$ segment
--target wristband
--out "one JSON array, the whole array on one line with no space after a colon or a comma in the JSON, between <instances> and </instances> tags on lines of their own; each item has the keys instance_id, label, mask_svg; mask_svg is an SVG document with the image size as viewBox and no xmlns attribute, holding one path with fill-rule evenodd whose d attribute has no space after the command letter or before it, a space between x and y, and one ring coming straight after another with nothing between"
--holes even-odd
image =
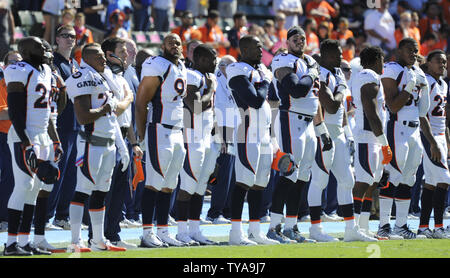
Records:
<instances>
[{"instance_id":1,"label":"wristband","mask_svg":"<svg viewBox=\"0 0 450 278\"><path fill-rule=\"evenodd\" d=\"M404 90L411 94L413 90L415 87L415 83L413 82L408 82L405 87Z\"/></svg>"},{"instance_id":2,"label":"wristband","mask_svg":"<svg viewBox=\"0 0 450 278\"><path fill-rule=\"evenodd\" d=\"M353 140L353 135L351 130L348 124L344 126L344 131L346 138L350 140L350 139Z\"/></svg>"},{"instance_id":3,"label":"wristband","mask_svg":"<svg viewBox=\"0 0 450 278\"><path fill-rule=\"evenodd\" d=\"M140 146L140 144L139 143L136 143L132 144L132 147Z\"/></svg>"},{"instance_id":4,"label":"wristband","mask_svg":"<svg viewBox=\"0 0 450 278\"><path fill-rule=\"evenodd\" d=\"M328 132L327 128L324 123L325 122L322 122L318 125L314 127L316 134L322 135L323 134L328 134Z\"/></svg>"},{"instance_id":5,"label":"wristband","mask_svg":"<svg viewBox=\"0 0 450 278\"><path fill-rule=\"evenodd\" d=\"M383 134L377 137L376 138L378 142L379 143L383 146L385 146L389 145L387 140L387 136L386 138L385 134Z\"/></svg>"}]
</instances>

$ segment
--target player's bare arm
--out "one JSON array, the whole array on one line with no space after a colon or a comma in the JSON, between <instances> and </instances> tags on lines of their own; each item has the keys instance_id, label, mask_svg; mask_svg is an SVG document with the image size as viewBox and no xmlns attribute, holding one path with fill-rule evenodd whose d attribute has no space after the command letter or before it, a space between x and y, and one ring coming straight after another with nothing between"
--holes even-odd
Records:
<instances>
[{"instance_id":1,"label":"player's bare arm","mask_svg":"<svg viewBox=\"0 0 450 278\"><path fill-rule=\"evenodd\" d=\"M328 87L325 82L321 82L321 85L319 91L319 100L321 104L325 110L326 111L331 114L335 114L338 110L343 101L343 94L341 93L337 93L334 97L331 91Z\"/></svg>"},{"instance_id":2,"label":"player's bare arm","mask_svg":"<svg viewBox=\"0 0 450 278\"><path fill-rule=\"evenodd\" d=\"M441 153L439 149L438 145L432 133L430 124L427 118L425 117L420 117L420 127L423 134L430 144L431 155L431 159L435 161L440 161L441 157Z\"/></svg>"},{"instance_id":3,"label":"player's bare arm","mask_svg":"<svg viewBox=\"0 0 450 278\"><path fill-rule=\"evenodd\" d=\"M319 103L317 112L313 119L313 124L316 126L323 122L324 121L323 116L322 107L320 103Z\"/></svg>"},{"instance_id":4,"label":"player's bare arm","mask_svg":"<svg viewBox=\"0 0 450 278\"><path fill-rule=\"evenodd\" d=\"M109 104L106 104L98 108L91 109L91 95L83 95L75 97L74 102L74 108L75 114L80 125L84 125L89 124L94 122L101 117L111 112L111 108Z\"/></svg>"},{"instance_id":5,"label":"player's bare arm","mask_svg":"<svg viewBox=\"0 0 450 278\"><path fill-rule=\"evenodd\" d=\"M365 115L374 134L377 137L383 134L383 128L381 120L377 110L377 102L376 98L379 90L379 86L374 83L369 83L361 87L361 101L363 106L363 110Z\"/></svg>"},{"instance_id":6,"label":"player's bare arm","mask_svg":"<svg viewBox=\"0 0 450 278\"><path fill-rule=\"evenodd\" d=\"M139 145L137 141L136 134L135 134L133 126L130 126L128 129L127 136L128 140L131 144L133 146L132 150L133 149L134 156L140 159L142 159L143 155L143 152Z\"/></svg>"},{"instance_id":7,"label":"player's bare arm","mask_svg":"<svg viewBox=\"0 0 450 278\"><path fill-rule=\"evenodd\" d=\"M205 73L205 79L207 87L204 93L201 98L202 110L203 111L204 111L209 108L212 107L212 97L216 87L215 85L216 83L215 77L213 74Z\"/></svg>"},{"instance_id":8,"label":"player's bare arm","mask_svg":"<svg viewBox=\"0 0 450 278\"><path fill-rule=\"evenodd\" d=\"M136 124L138 140L141 141L145 138L145 126L148 112L147 107L148 103L152 100L158 87L160 86L161 82L159 77L155 76L145 76L142 80L138 88L138 91L136 97L136 104L135 108L136 118Z\"/></svg>"},{"instance_id":9,"label":"player's bare arm","mask_svg":"<svg viewBox=\"0 0 450 278\"><path fill-rule=\"evenodd\" d=\"M398 92L397 83L397 81L391 78L382 78L381 81L382 82L385 94L385 100L387 105L389 109L392 113L397 113L409 100L412 96L412 94L411 94L405 90Z\"/></svg>"}]
</instances>

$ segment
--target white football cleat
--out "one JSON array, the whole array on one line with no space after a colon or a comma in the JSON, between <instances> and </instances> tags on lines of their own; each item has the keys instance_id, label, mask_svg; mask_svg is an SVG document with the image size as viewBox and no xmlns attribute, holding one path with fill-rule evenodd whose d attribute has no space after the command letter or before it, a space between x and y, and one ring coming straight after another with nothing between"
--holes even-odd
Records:
<instances>
[{"instance_id":1,"label":"white football cleat","mask_svg":"<svg viewBox=\"0 0 450 278\"><path fill-rule=\"evenodd\" d=\"M67 253L78 253L91 252L92 250L84 245L83 243L79 242L77 243L73 243L68 246L66 250Z\"/></svg>"},{"instance_id":2,"label":"white football cleat","mask_svg":"<svg viewBox=\"0 0 450 278\"><path fill-rule=\"evenodd\" d=\"M170 246L176 246L178 247L187 246L187 244L176 239L172 237L167 229L163 229L165 230L158 230L157 234L159 238L160 238L162 242L167 244Z\"/></svg>"},{"instance_id":3,"label":"white football cleat","mask_svg":"<svg viewBox=\"0 0 450 278\"><path fill-rule=\"evenodd\" d=\"M132 243L127 242L122 240L118 241L111 242L112 244L118 247L120 247L128 249L136 249L137 247L137 245Z\"/></svg>"},{"instance_id":4,"label":"white football cleat","mask_svg":"<svg viewBox=\"0 0 450 278\"><path fill-rule=\"evenodd\" d=\"M57 248L53 246L44 238L43 240L38 243L33 243L33 247L36 248L38 248L42 250L49 251L52 253L65 253L66 251L66 249L62 248Z\"/></svg>"},{"instance_id":5,"label":"white football cleat","mask_svg":"<svg viewBox=\"0 0 450 278\"><path fill-rule=\"evenodd\" d=\"M199 242L196 241L191 238L188 234L189 233L178 233L175 238L179 241L184 243L189 246L198 246L200 245Z\"/></svg>"},{"instance_id":6,"label":"white football cleat","mask_svg":"<svg viewBox=\"0 0 450 278\"><path fill-rule=\"evenodd\" d=\"M376 238L368 236L362 231L360 230L358 225L356 225L351 229L345 229L344 238L344 242L357 241L374 242L378 241Z\"/></svg>"},{"instance_id":7,"label":"white football cleat","mask_svg":"<svg viewBox=\"0 0 450 278\"><path fill-rule=\"evenodd\" d=\"M214 241L210 240L203 235L201 231L197 231L196 233L192 234L190 234L190 237L194 240L200 243L200 245L217 245L218 243Z\"/></svg>"},{"instance_id":8,"label":"white football cleat","mask_svg":"<svg viewBox=\"0 0 450 278\"><path fill-rule=\"evenodd\" d=\"M155 248L168 247L168 245L162 242L159 237L152 232L150 232L140 237L141 241L139 247L150 248Z\"/></svg>"},{"instance_id":9,"label":"white football cleat","mask_svg":"<svg viewBox=\"0 0 450 278\"><path fill-rule=\"evenodd\" d=\"M242 246L251 245L257 245L257 243L249 239L243 235L242 231L236 231L230 230L229 239L229 245L244 245Z\"/></svg>"},{"instance_id":10,"label":"white football cleat","mask_svg":"<svg viewBox=\"0 0 450 278\"><path fill-rule=\"evenodd\" d=\"M279 241L267 238L264 234L260 233L252 232L249 231L248 234L248 239L261 245L273 245L280 244L280 242Z\"/></svg>"},{"instance_id":11,"label":"white football cleat","mask_svg":"<svg viewBox=\"0 0 450 278\"><path fill-rule=\"evenodd\" d=\"M320 226L316 228L313 226L311 226L309 230L310 231L309 238L316 240L318 242L337 242L340 240L329 235L324 232L322 226Z\"/></svg>"},{"instance_id":12,"label":"white football cleat","mask_svg":"<svg viewBox=\"0 0 450 278\"><path fill-rule=\"evenodd\" d=\"M98 242L94 242L93 238L92 240L91 238L88 242L90 248L94 251L112 251L116 252L119 251L119 252L128 250L126 248L120 247L114 245L109 241L104 238Z\"/></svg>"},{"instance_id":13,"label":"white football cleat","mask_svg":"<svg viewBox=\"0 0 450 278\"><path fill-rule=\"evenodd\" d=\"M439 227L441 228L434 229L433 234L433 238L438 239L449 239L450 237L446 232L443 227Z\"/></svg>"}]
</instances>

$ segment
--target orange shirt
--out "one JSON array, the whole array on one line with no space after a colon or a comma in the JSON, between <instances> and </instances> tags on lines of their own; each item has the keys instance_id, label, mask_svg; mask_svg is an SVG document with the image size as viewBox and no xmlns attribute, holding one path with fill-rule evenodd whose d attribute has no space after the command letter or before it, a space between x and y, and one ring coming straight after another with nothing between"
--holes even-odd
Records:
<instances>
[{"instance_id":1,"label":"orange shirt","mask_svg":"<svg viewBox=\"0 0 450 278\"><path fill-rule=\"evenodd\" d=\"M3 78L0 82L0 111L2 111L6 108L8 107L7 104L7 93L5 79ZM4 133L8 133L9 130L11 125L11 121L7 120L0 120L0 132Z\"/></svg>"},{"instance_id":2,"label":"orange shirt","mask_svg":"<svg viewBox=\"0 0 450 278\"><path fill-rule=\"evenodd\" d=\"M430 19L427 17L425 17L419 20L419 25L420 33L422 37L429 31L431 31L438 32L441 26L441 23L439 19Z\"/></svg>"},{"instance_id":3,"label":"orange shirt","mask_svg":"<svg viewBox=\"0 0 450 278\"><path fill-rule=\"evenodd\" d=\"M91 31L89 29L85 28L84 29L81 33L76 33L76 41L77 43L81 40L85 33L88 36L85 42L85 44L92 43L94 42L93 36ZM74 57L75 59L78 63L79 65L81 62L81 48L77 50L76 50L74 54Z\"/></svg>"},{"instance_id":4,"label":"orange shirt","mask_svg":"<svg viewBox=\"0 0 450 278\"><path fill-rule=\"evenodd\" d=\"M421 51L421 45L420 41L421 39L420 30L416 27L412 28L410 28L408 29L408 33L409 37L411 37L418 43L419 49L419 54ZM398 47L399 42L404 38L402 31L398 28L397 28L394 33L394 36L396 40Z\"/></svg>"},{"instance_id":5,"label":"orange shirt","mask_svg":"<svg viewBox=\"0 0 450 278\"><path fill-rule=\"evenodd\" d=\"M348 62L350 62L354 57L354 51L353 51L350 49L344 49L342 53L343 59L347 61Z\"/></svg>"},{"instance_id":6,"label":"orange shirt","mask_svg":"<svg viewBox=\"0 0 450 278\"><path fill-rule=\"evenodd\" d=\"M183 54L185 58L187 55L187 42L194 39L199 40L201 41L202 37L202 33L196 28L192 26L187 29L186 30L183 26L179 26L175 28L171 30L171 32L179 35L183 44Z\"/></svg>"},{"instance_id":7,"label":"orange shirt","mask_svg":"<svg viewBox=\"0 0 450 278\"><path fill-rule=\"evenodd\" d=\"M351 30L347 30L343 33L336 31L332 32L331 39L340 41L344 41L344 43L341 42L341 45L345 45L346 44L346 40L351 37L354 37L354 35L352 31Z\"/></svg>"},{"instance_id":8,"label":"orange shirt","mask_svg":"<svg viewBox=\"0 0 450 278\"><path fill-rule=\"evenodd\" d=\"M319 47L320 45L318 36L313 32L310 33L310 34L306 36L307 47L310 49L309 53L305 53L308 54L314 54L319 52Z\"/></svg>"},{"instance_id":9,"label":"orange shirt","mask_svg":"<svg viewBox=\"0 0 450 278\"><path fill-rule=\"evenodd\" d=\"M325 1L320 1L322 2L318 3L311 1L307 3L306 8L306 12L307 16L311 16L310 14L311 10L315 9L319 9L322 13L325 13L332 17L335 17L336 13L336 11L329 3ZM326 20L326 18L322 16L317 16L316 15L312 16L316 21L318 27L322 21Z\"/></svg>"},{"instance_id":10,"label":"orange shirt","mask_svg":"<svg viewBox=\"0 0 450 278\"><path fill-rule=\"evenodd\" d=\"M287 39L287 30L283 28L284 29L277 30L276 29L275 34L279 41L285 42Z\"/></svg>"},{"instance_id":11,"label":"orange shirt","mask_svg":"<svg viewBox=\"0 0 450 278\"><path fill-rule=\"evenodd\" d=\"M211 28L205 24L198 29L201 33L202 42L221 42L225 41L225 38L223 33L221 29L217 25L212 28ZM227 54L227 50L224 46L220 46L216 49L218 53L218 57L221 57Z\"/></svg>"}]
</instances>

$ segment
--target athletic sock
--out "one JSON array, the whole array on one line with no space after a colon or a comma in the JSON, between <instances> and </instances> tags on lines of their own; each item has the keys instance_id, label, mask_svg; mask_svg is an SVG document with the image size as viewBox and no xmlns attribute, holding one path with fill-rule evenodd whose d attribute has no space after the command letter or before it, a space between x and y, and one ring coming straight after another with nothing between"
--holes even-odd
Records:
<instances>
[{"instance_id":1,"label":"athletic sock","mask_svg":"<svg viewBox=\"0 0 450 278\"><path fill-rule=\"evenodd\" d=\"M285 177L280 177L276 185L275 186L272 196L272 204L270 210L271 212L283 215L284 206L286 202L287 194L289 187L289 182L293 182Z\"/></svg>"},{"instance_id":2,"label":"athletic sock","mask_svg":"<svg viewBox=\"0 0 450 278\"><path fill-rule=\"evenodd\" d=\"M357 197L353 197L354 208L354 212L355 214L359 214L361 213L363 200L362 199Z\"/></svg>"},{"instance_id":3,"label":"athletic sock","mask_svg":"<svg viewBox=\"0 0 450 278\"><path fill-rule=\"evenodd\" d=\"M200 220L201 210L202 212L203 202L204 196L196 193L194 193L191 197L189 211L189 216L188 218L192 220Z\"/></svg>"},{"instance_id":4,"label":"athletic sock","mask_svg":"<svg viewBox=\"0 0 450 278\"><path fill-rule=\"evenodd\" d=\"M98 209L89 209L89 214L91 222L92 230L92 237L93 241L98 243L99 242L103 240L104 236L104 225L105 207Z\"/></svg>"},{"instance_id":5,"label":"athletic sock","mask_svg":"<svg viewBox=\"0 0 450 278\"><path fill-rule=\"evenodd\" d=\"M363 202L362 203L361 213L357 222L355 216L355 222L358 223L359 223L360 228L367 230L369 229L369 221L371 213L372 201L372 199L370 198L364 198Z\"/></svg>"},{"instance_id":6,"label":"athletic sock","mask_svg":"<svg viewBox=\"0 0 450 278\"><path fill-rule=\"evenodd\" d=\"M300 205L301 193L306 183L303 181L298 181L295 183L291 183L289 187L288 194L286 200L286 219L292 217L293 217L297 218ZM288 224L291 226L292 222Z\"/></svg>"},{"instance_id":7,"label":"athletic sock","mask_svg":"<svg viewBox=\"0 0 450 278\"><path fill-rule=\"evenodd\" d=\"M311 223L312 225L316 225L321 223L321 215L322 207L320 206L313 206L315 207L310 207L310 211Z\"/></svg>"},{"instance_id":8,"label":"athletic sock","mask_svg":"<svg viewBox=\"0 0 450 278\"><path fill-rule=\"evenodd\" d=\"M434 218L434 224L435 228L438 228L443 227L443 215L445 208L445 199L447 195L447 191L446 190L442 188L437 186L435 189L433 196L433 200Z\"/></svg>"},{"instance_id":9,"label":"athletic sock","mask_svg":"<svg viewBox=\"0 0 450 278\"><path fill-rule=\"evenodd\" d=\"M270 212L270 220L269 229L275 228L277 225L281 223L283 216L284 215L273 212Z\"/></svg>"},{"instance_id":10,"label":"athletic sock","mask_svg":"<svg viewBox=\"0 0 450 278\"><path fill-rule=\"evenodd\" d=\"M200 220L195 220L189 219L188 222L189 234L191 235L196 233L200 231L199 226L200 228Z\"/></svg>"},{"instance_id":11,"label":"athletic sock","mask_svg":"<svg viewBox=\"0 0 450 278\"><path fill-rule=\"evenodd\" d=\"M253 220L249 221L249 227L248 229L249 233L259 234L260 230L260 220Z\"/></svg>"},{"instance_id":12,"label":"athletic sock","mask_svg":"<svg viewBox=\"0 0 450 278\"><path fill-rule=\"evenodd\" d=\"M408 217L411 198L411 187L405 184L399 184L399 185L396 189L395 195L396 215L396 219L395 224L397 227L401 227L407 224L407 219Z\"/></svg>"},{"instance_id":13,"label":"athletic sock","mask_svg":"<svg viewBox=\"0 0 450 278\"><path fill-rule=\"evenodd\" d=\"M349 203L351 204L339 205L338 204L338 209L341 211L344 218L346 229L351 229L355 226L355 222L353 212L353 203Z\"/></svg>"},{"instance_id":14,"label":"athletic sock","mask_svg":"<svg viewBox=\"0 0 450 278\"><path fill-rule=\"evenodd\" d=\"M244 188L237 184L236 184L232 193L231 198L231 219L233 220L237 220L241 221L243 206L244 204L245 196L247 192Z\"/></svg>"},{"instance_id":15,"label":"athletic sock","mask_svg":"<svg viewBox=\"0 0 450 278\"><path fill-rule=\"evenodd\" d=\"M260 216L261 206L263 195L263 190L253 190L251 189L248 191L247 198L249 213L249 220L252 221L258 221L260 220Z\"/></svg>"},{"instance_id":16,"label":"athletic sock","mask_svg":"<svg viewBox=\"0 0 450 278\"><path fill-rule=\"evenodd\" d=\"M170 207L170 200L172 193L172 192L168 193L160 191L159 191L156 197L156 208L155 210L157 222L157 226L167 226L168 224L168 219Z\"/></svg>"},{"instance_id":17,"label":"athletic sock","mask_svg":"<svg viewBox=\"0 0 450 278\"><path fill-rule=\"evenodd\" d=\"M8 231L7 242L6 247L10 246L12 243L17 242L18 228L19 230L20 221L22 213L22 211L12 209L8 209Z\"/></svg>"},{"instance_id":18,"label":"athletic sock","mask_svg":"<svg viewBox=\"0 0 450 278\"><path fill-rule=\"evenodd\" d=\"M29 237L31 229L32 221L34 213L34 211L35 205L26 204L25 203L24 208L22 215L22 220L19 227L18 234L18 242L19 246L23 247L24 246L29 242Z\"/></svg>"},{"instance_id":19,"label":"athletic sock","mask_svg":"<svg viewBox=\"0 0 450 278\"><path fill-rule=\"evenodd\" d=\"M297 216L290 216L286 215L284 229L287 230L293 229L293 228L297 223Z\"/></svg>"},{"instance_id":20,"label":"athletic sock","mask_svg":"<svg viewBox=\"0 0 450 278\"><path fill-rule=\"evenodd\" d=\"M181 234L188 233L188 224L187 220L178 220L177 223L177 230L178 234Z\"/></svg>"},{"instance_id":21,"label":"athletic sock","mask_svg":"<svg viewBox=\"0 0 450 278\"><path fill-rule=\"evenodd\" d=\"M421 228L425 229L429 227L429 222L431 214L433 207L433 198L434 190L431 190L425 187L424 186L422 190L421 201L421 207L420 218L419 229Z\"/></svg>"},{"instance_id":22,"label":"athletic sock","mask_svg":"<svg viewBox=\"0 0 450 278\"><path fill-rule=\"evenodd\" d=\"M142 195L141 207L142 213L142 217L143 227L149 226L149 227L153 226L153 220L155 205L155 203L157 192L145 187L144 187Z\"/></svg>"},{"instance_id":23,"label":"athletic sock","mask_svg":"<svg viewBox=\"0 0 450 278\"><path fill-rule=\"evenodd\" d=\"M186 222L188 218L190 205L191 200L184 201L178 200L176 200L176 220L177 222L180 221Z\"/></svg>"},{"instance_id":24,"label":"athletic sock","mask_svg":"<svg viewBox=\"0 0 450 278\"><path fill-rule=\"evenodd\" d=\"M34 228L35 226L34 233L36 239L36 235L44 235L45 233L46 218L48 202L48 197L38 197L36 203L34 218Z\"/></svg>"},{"instance_id":25,"label":"athletic sock","mask_svg":"<svg viewBox=\"0 0 450 278\"><path fill-rule=\"evenodd\" d=\"M73 243L78 243L80 238L81 229L81 225L84 211L84 204L80 203L73 203L73 201L70 205L69 210L69 221L71 226L72 242Z\"/></svg>"},{"instance_id":26,"label":"athletic sock","mask_svg":"<svg viewBox=\"0 0 450 278\"><path fill-rule=\"evenodd\" d=\"M380 197L379 200L379 207L380 205L379 212L379 223L380 227L383 227L385 225L390 223L391 210L392 210L393 199L392 198L388 198Z\"/></svg>"}]
</instances>

